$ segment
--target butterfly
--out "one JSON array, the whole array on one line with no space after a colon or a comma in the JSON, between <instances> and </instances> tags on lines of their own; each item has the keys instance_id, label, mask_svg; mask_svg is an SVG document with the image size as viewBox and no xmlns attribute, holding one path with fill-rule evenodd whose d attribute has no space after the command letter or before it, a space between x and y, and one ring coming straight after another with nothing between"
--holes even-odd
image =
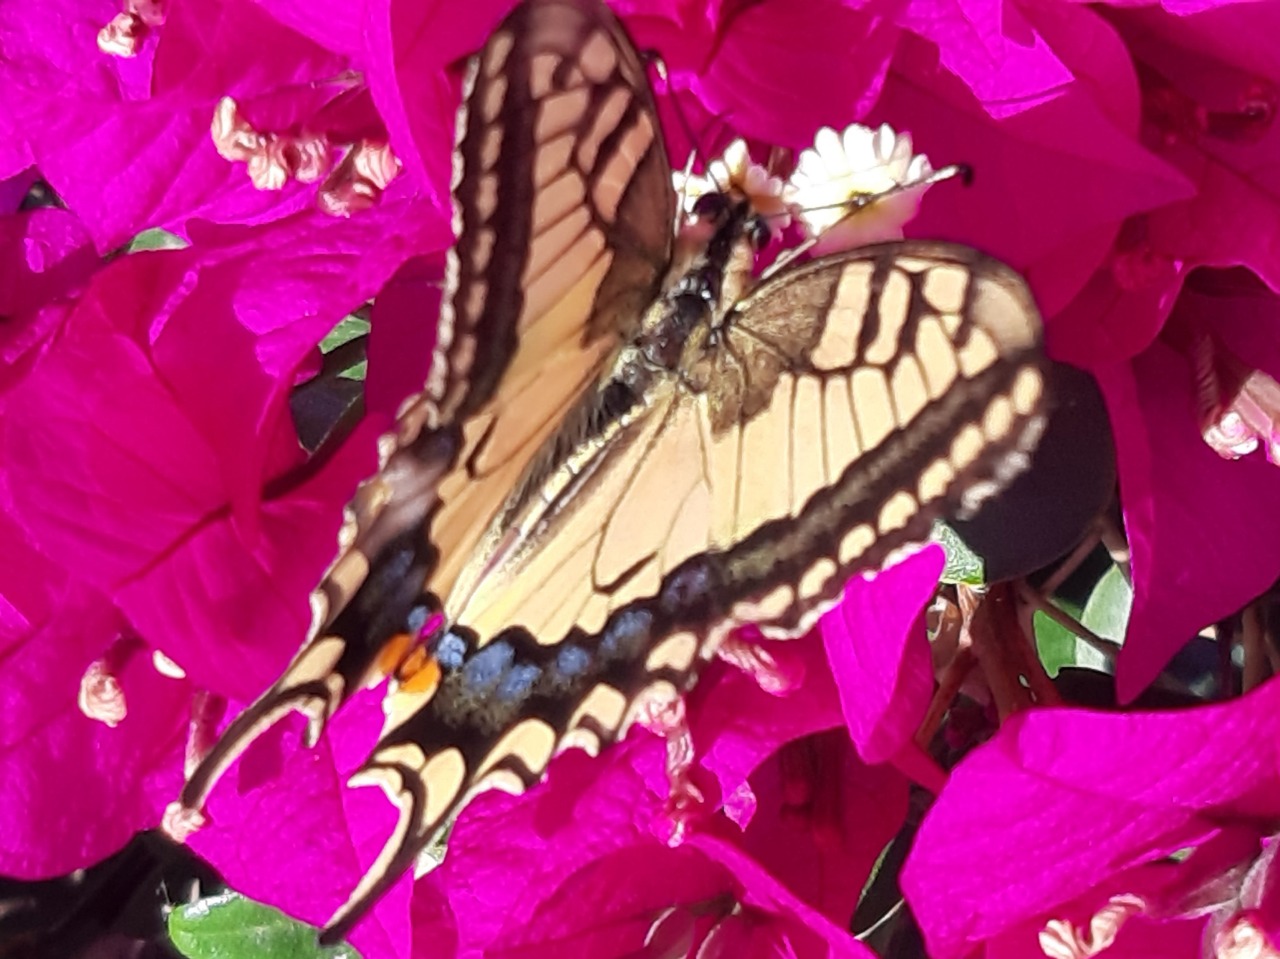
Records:
<instances>
[{"instance_id":1,"label":"butterfly","mask_svg":"<svg viewBox=\"0 0 1280 959\"><path fill-rule=\"evenodd\" d=\"M758 201L730 184L706 191L687 210L676 190L645 62L614 15L598 0L525 0L502 22L468 64L452 183L456 242L449 254L437 344L426 387L403 405L395 431L381 440L379 472L360 486L347 512L338 557L312 598L313 624L306 643L281 678L230 726L185 784L182 803L199 810L217 780L260 732L294 709L307 716L309 745L353 692L390 674L384 734L352 783L378 783L400 810L399 821L383 852L321 936L340 940L479 790L496 787L518 792L539 781L554 754L571 745L595 753L620 737L644 708L679 697L734 628L751 623L771 638L800 636L840 597L846 580L927 534L936 517L973 508L1022 468L1043 424L1046 401L1038 314L1024 282L1013 270L966 246L912 240L878 244L788 265L758 279L754 265L771 226Z\"/></svg>"}]
</instances>

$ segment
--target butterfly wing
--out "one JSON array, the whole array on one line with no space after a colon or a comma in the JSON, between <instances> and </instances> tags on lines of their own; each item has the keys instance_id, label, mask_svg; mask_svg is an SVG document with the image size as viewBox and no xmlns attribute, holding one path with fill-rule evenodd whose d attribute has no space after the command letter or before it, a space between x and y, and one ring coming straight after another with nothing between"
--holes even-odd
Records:
<instances>
[{"instance_id":1,"label":"butterfly wing","mask_svg":"<svg viewBox=\"0 0 1280 959\"><path fill-rule=\"evenodd\" d=\"M459 113L454 195L456 246L450 251L436 353L426 388L402 407L396 432L382 438L379 473L361 485L348 511L337 558L312 598L313 622L307 641L283 676L231 725L189 780L181 801L198 809L221 774L262 730L293 709L308 715L310 743L349 694L393 668L432 618L490 521L539 449L583 391L593 388L610 355L656 294L670 259L676 198L644 66L613 14L592 0L536 0L517 7L469 64L464 104Z\"/></svg>"},{"instance_id":2,"label":"butterfly wing","mask_svg":"<svg viewBox=\"0 0 1280 959\"><path fill-rule=\"evenodd\" d=\"M1018 472L1043 423L1039 317L1023 281L1010 269L965 247L912 241L871 247L804 265L760 286L729 315L722 347L708 353L707 367L681 370L629 405L613 388L634 377L621 367L597 397L609 414L507 522L511 532L475 588L449 600L451 629L435 649L442 678L424 690L391 698L390 728L360 775L384 788L402 812L397 832L334 927L341 933L476 791L493 786L518 791L539 780L554 753L569 744L595 751L622 734L643 704L677 695L732 627L753 622L772 635L798 635L835 601L851 574L879 566L892 551L926 536L933 519L953 509L969 510Z\"/></svg>"}]
</instances>

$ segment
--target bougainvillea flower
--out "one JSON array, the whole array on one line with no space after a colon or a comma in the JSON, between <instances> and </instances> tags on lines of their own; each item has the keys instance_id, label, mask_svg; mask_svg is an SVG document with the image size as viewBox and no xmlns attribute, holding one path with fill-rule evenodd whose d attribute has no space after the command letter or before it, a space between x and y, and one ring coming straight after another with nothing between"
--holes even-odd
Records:
<instances>
[{"instance_id":1,"label":"bougainvillea flower","mask_svg":"<svg viewBox=\"0 0 1280 959\"><path fill-rule=\"evenodd\" d=\"M1166 340L1191 361L1196 375L1201 430L1210 446L1226 458L1235 459L1259 449L1273 465L1280 461L1280 387L1275 379L1280 375L1280 298L1252 275L1241 270L1221 271L1201 270L1192 276L1170 317Z\"/></svg>"},{"instance_id":2,"label":"bougainvillea flower","mask_svg":"<svg viewBox=\"0 0 1280 959\"><path fill-rule=\"evenodd\" d=\"M113 597L148 641L164 649L199 685L243 700L255 695L296 648L308 620L306 597L332 555L342 506L358 478L373 469L373 424L313 476L291 473L303 464L285 402L298 364L345 311L365 300L414 247L413 235L397 234L394 203L352 220L333 220L314 211L262 228L205 229L192 249L128 255L99 274L71 317L60 340L7 399L2 438L5 479L17 517L38 547Z\"/></svg>"},{"instance_id":3,"label":"bougainvillea flower","mask_svg":"<svg viewBox=\"0 0 1280 959\"><path fill-rule=\"evenodd\" d=\"M928 707L933 691L933 676L930 652L922 616L936 589L945 558L941 548L933 544L873 577L857 577L847 585L842 602L822 619L819 627L840 695L841 706L851 736L862 758L871 763L889 761L911 741Z\"/></svg>"},{"instance_id":4,"label":"bougainvillea flower","mask_svg":"<svg viewBox=\"0 0 1280 959\"><path fill-rule=\"evenodd\" d=\"M1034 711L1012 717L992 740L976 749L952 772L949 785L926 816L902 874L903 888L936 959L964 956L980 944L1024 924L1041 927L1066 915L1079 923L1080 903L1095 909L1128 893L1139 901L1127 911L1156 920L1195 918L1193 904L1203 911L1207 893L1226 882L1236 889L1280 815L1280 767L1274 746L1276 718L1280 713L1280 682L1272 681L1237 701L1175 712L1118 714L1069 709ZM1231 894L1214 901L1234 902Z\"/></svg>"},{"instance_id":5,"label":"bougainvillea flower","mask_svg":"<svg viewBox=\"0 0 1280 959\"><path fill-rule=\"evenodd\" d=\"M572 750L554 762L546 782L522 798L486 792L464 810L450 835L446 860L414 887L413 923L414 955L500 955L507 951L593 946L587 955L621 955L643 944L656 924L668 935L681 922L705 936L713 926L741 912L719 935L728 936L741 921L792 943L800 955L863 955L844 931L861 885L884 844L900 827L906 808L906 780L887 767L868 768L853 757L839 724L839 702L816 635L791 644L769 644L795 684L780 694L765 693L753 678L725 664L715 665L690 698L688 714L705 800L687 832L721 851L700 855L667 846L671 812L664 744L642 729L597 759ZM297 721L288 720L256 742L208 805L209 822L188 841L240 890L314 922L327 917L342 890L351 889L391 828L394 812L378 790L344 790L346 777L372 743L378 723L377 696L364 694L338 716L316 751L300 748ZM403 939L405 880L356 931L355 941L367 958L410 955ZM672 885L673 869L687 878Z\"/></svg>"},{"instance_id":6,"label":"bougainvillea flower","mask_svg":"<svg viewBox=\"0 0 1280 959\"><path fill-rule=\"evenodd\" d=\"M1039 94L1033 107L1013 110L1016 99L995 103L977 94L985 75L957 78L937 69L938 54L912 35L902 42L883 92L869 118L911 132L916 149L926 152L935 164L964 161L975 170L971 189L933 189L908 234L963 240L1007 261L1027 275L1052 332L1058 310L1074 298L1109 252L1125 218L1190 195L1190 185L1180 173L1139 144L1140 98L1129 58L1116 32L1088 6L1018 7L1030 36L1043 38L1074 79ZM1001 71L1016 85L1016 71ZM981 63L978 48L971 62Z\"/></svg>"},{"instance_id":7,"label":"bougainvillea flower","mask_svg":"<svg viewBox=\"0 0 1280 959\"><path fill-rule=\"evenodd\" d=\"M395 811L379 790L347 788L346 781L367 756L382 726L379 689L358 693L327 727L325 735L313 750L302 745L302 717L289 717L270 730L246 751L223 787L213 793L206 807L207 821L185 841L212 863L235 890L318 926L328 919L360 877L394 827ZM412 955L408 903L412 879L408 875L382 899L349 938L365 959L407 959ZM177 797L176 788L163 798L167 802ZM228 714L245 704L229 703Z\"/></svg>"},{"instance_id":8,"label":"bougainvillea flower","mask_svg":"<svg viewBox=\"0 0 1280 959\"><path fill-rule=\"evenodd\" d=\"M1134 597L1124 645L1117 664L1117 694L1124 701L1136 696L1190 637L1207 625L1234 612L1268 588L1280 573L1280 474L1261 457L1224 461L1204 441L1200 432L1191 362L1160 341L1134 360L1096 371L1112 418L1125 521L1131 553Z\"/></svg>"},{"instance_id":9,"label":"bougainvillea flower","mask_svg":"<svg viewBox=\"0 0 1280 959\"><path fill-rule=\"evenodd\" d=\"M474 8L386 1L320 18L287 1L174 4L129 60L83 55L104 14L70 0L37 19L15 8L0 23L16 96L0 126L21 129L21 145L3 154L13 173L35 161L106 250L145 226L169 226L194 240L191 251L124 258L98 276L59 336L5 403L3 478L14 516L39 551L118 605L145 642L165 648L195 683L243 700L261 689L302 635L307 593L330 556L345 492L372 463L369 429L318 472L305 471L283 402L315 340L345 311L368 297L406 256L432 248L393 218L397 202L441 231L458 77L452 61L477 47L509 0ZM689 718L708 806L673 851L653 826L669 812L663 744L641 731L597 762L571 752L530 797L485 796L460 817L446 862L420 883L408 912L406 879L355 935L366 957L445 953L621 950L684 934L732 956L762 942L800 954L861 954L841 925L876 844L848 842L856 811L869 819L877 800L852 800L835 817L821 788L808 797L823 828L801 843L782 810L796 805L795 741L846 721L865 757L892 757L912 736L930 677L916 618L937 574L934 549L871 581L857 581L823 632L836 683L814 641L768 654L798 692L775 696L718 667L690 699ZM623 10L640 40L668 55L673 85L733 133L793 148L809 144L817 128L870 117L908 131L936 162L967 161L978 171L974 190L936 191L912 233L970 241L1026 270L1049 313L1091 291L1101 265L1114 277L1122 221L1190 196L1195 178L1138 142L1142 89L1119 31L1090 8L908 2L886 17L835 2L801 4L630 4ZM1190 400L1164 346L1114 374L1112 384L1139 595L1121 681L1139 686L1175 642L1275 577L1275 532L1246 512L1276 513L1253 465L1221 462L1167 408ZM293 720L254 746L210 806L211 824L193 840L239 888L313 920L324 919L390 830L390 809L376 791L345 791L345 774L365 753L377 727L376 696L354 701L316 751L298 750ZM404 175L391 180L379 206L343 224L299 213L316 191L294 181L320 172L323 143L278 138L338 102L360 107L344 124L384 126ZM1155 336L1182 266L1130 317L1112 313L1135 350ZM114 659L100 670L124 695L93 735L132 734L141 693ZM886 771L880 795L875 838L898 828L904 783ZM75 682L116 645L96 626L81 636ZM1232 497L1205 521L1190 519L1190 493L1210 484ZM416 378L400 371L394 387L371 385L371 408L384 415ZM215 107L229 97L225 137L245 150L218 155L208 133ZM1072 902L1118 872L1085 862L1074 875ZM1158 849L1204 836L1168 823L1139 836ZM872 774L843 749L834 783L851 788ZM328 96L353 67L364 69L368 95ZM787 851L849 878L845 889L818 882ZM259 191L245 171L258 159L262 183L284 182L280 193ZM975 932L979 940L1033 915L1026 910ZM983 858L941 862L940 883ZM1071 330L1083 319L1061 312L1051 330ZM386 295L378 311L413 320ZM210 230L192 218L249 226ZM294 829L308 842L280 843ZM429 328L435 300L418 317Z\"/></svg>"},{"instance_id":10,"label":"bougainvillea flower","mask_svg":"<svg viewBox=\"0 0 1280 959\"><path fill-rule=\"evenodd\" d=\"M258 190L240 168L219 156L209 132L218 102L232 96L262 124L285 130L305 125L320 133L328 132L321 107L348 87L349 60L286 28L256 4L242 1L165 4L164 20L133 58L112 56L99 49L93 39L110 18L109 8L84 0L60 0L37 15L10 5L0 14L0 39L6 55L0 63L8 114L26 149L0 175L7 176L33 161L67 205L81 217L101 253L116 248L146 228L162 227L184 235L186 222L194 217L229 223L260 223L306 207L314 201L315 187L291 183L279 192ZM365 122L378 123L370 109Z\"/></svg>"},{"instance_id":11,"label":"bougainvillea flower","mask_svg":"<svg viewBox=\"0 0 1280 959\"><path fill-rule=\"evenodd\" d=\"M400 0L375 0L365 6L364 19L368 50L365 68L369 90L388 131L391 144L410 175L435 202L441 211L446 210L455 124L455 113L461 90L461 72L454 69L462 59L479 49L488 33L515 0L487 0L462 7L449 4L423 4Z\"/></svg>"},{"instance_id":12,"label":"bougainvillea flower","mask_svg":"<svg viewBox=\"0 0 1280 959\"><path fill-rule=\"evenodd\" d=\"M1112 17L1134 58L1142 82L1149 143L1163 156L1196 182L1197 196L1152 214L1148 225L1150 246L1191 266L1247 266L1275 290L1280 290L1280 201L1276 200L1280 186L1280 128L1274 121L1280 105L1280 64L1266 38L1280 28L1280 12L1271 5L1225 4L1190 15L1173 16L1152 10L1116 10Z\"/></svg>"},{"instance_id":13,"label":"bougainvillea flower","mask_svg":"<svg viewBox=\"0 0 1280 959\"><path fill-rule=\"evenodd\" d=\"M1091 282L1091 290L1050 325L1050 342L1055 355L1084 365L1129 357L1144 349L1160 330L1189 271L1198 266L1248 266L1274 289L1280 289L1280 262L1277 258L1277 172L1280 167L1280 128L1273 122L1280 99L1280 65L1263 39L1278 28L1277 11L1268 4L1225 4L1175 10L1121 5L1106 12L1107 20L1123 40L1141 88L1144 144L1158 157L1180 170L1194 185L1194 193L1135 219L1126 228L1109 260Z\"/></svg>"},{"instance_id":14,"label":"bougainvillea flower","mask_svg":"<svg viewBox=\"0 0 1280 959\"><path fill-rule=\"evenodd\" d=\"M119 849L137 830L153 827L159 818L151 794L180 787L182 749L189 692L186 684L160 675L122 617L100 593L76 581L35 550L8 517L0 516L0 658L6 666L0 688L0 774L6 787L0 791L0 875L36 879L62 874L100 860ZM110 678L116 694L114 726L90 717L81 702L81 677L104 658L110 661Z\"/></svg>"}]
</instances>

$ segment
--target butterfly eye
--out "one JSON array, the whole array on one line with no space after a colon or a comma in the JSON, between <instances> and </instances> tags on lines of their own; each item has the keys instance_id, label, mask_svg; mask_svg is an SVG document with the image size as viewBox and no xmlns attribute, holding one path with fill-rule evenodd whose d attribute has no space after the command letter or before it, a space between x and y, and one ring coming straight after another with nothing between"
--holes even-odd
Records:
<instances>
[{"instance_id":1,"label":"butterfly eye","mask_svg":"<svg viewBox=\"0 0 1280 959\"><path fill-rule=\"evenodd\" d=\"M694 216L700 219L720 220L728 210L729 204L729 199L724 193L716 192L710 192L702 195L695 200L692 210Z\"/></svg>"},{"instance_id":2,"label":"butterfly eye","mask_svg":"<svg viewBox=\"0 0 1280 959\"><path fill-rule=\"evenodd\" d=\"M771 237L771 229L764 217L755 217L748 226L748 237L753 249L758 252L764 248L769 242Z\"/></svg>"}]
</instances>

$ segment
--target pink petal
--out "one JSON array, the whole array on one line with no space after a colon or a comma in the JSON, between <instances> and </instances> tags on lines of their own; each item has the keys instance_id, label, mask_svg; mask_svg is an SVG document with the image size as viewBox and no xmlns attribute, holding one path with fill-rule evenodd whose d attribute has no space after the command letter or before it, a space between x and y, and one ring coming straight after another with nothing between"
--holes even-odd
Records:
<instances>
[{"instance_id":1,"label":"pink petal","mask_svg":"<svg viewBox=\"0 0 1280 959\"><path fill-rule=\"evenodd\" d=\"M816 130L825 125L841 128L864 114L878 95L899 34L886 19L853 9L833 0L805 0L801 3L743 5L718 23L719 43L714 54L687 82L713 116L743 134L775 144L801 148L810 145ZM858 49L857 57L849 57L849 49Z\"/></svg>"},{"instance_id":2,"label":"pink petal","mask_svg":"<svg viewBox=\"0 0 1280 959\"><path fill-rule=\"evenodd\" d=\"M410 195L409 183L395 182L378 206L345 220L310 210L261 227L199 225L192 233L196 246L187 252L187 268L199 271L200 278L222 299L217 309L228 309L246 329L262 338L252 348L258 364L274 378L291 373L301 360L345 314L376 294L402 263L414 256L443 249L451 241L448 222L427 203ZM434 332L438 310L424 301L413 318L421 329ZM189 351L191 331L185 329L181 349Z\"/></svg>"},{"instance_id":3,"label":"pink petal","mask_svg":"<svg viewBox=\"0 0 1280 959\"><path fill-rule=\"evenodd\" d=\"M1046 340L1049 354L1058 360L1084 366L1123 361L1145 350L1159 333L1178 299L1188 268L1161 254L1142 248L1115 250L1068 305L1046 321Z\"/></svg>"},{"instance_id":4,"label":"pink petal","mask_svg":"<svg viewBox=\"0 0 1280 959\"><path fill-rule=\"evenodd\" d=\"M921 42L904 40L879 102L867 119L912 132L914 147L938 164L963 160L976 171L972 189L955 186L933 190L910 229L911 234L964 241L1009 262L1028 276L1043 312L1051 317L1078 293L1111 248L1123 219L1190 194L1190 185L1179 173L1138 144L1138 90L1128 56L1115 31L1085 6L1036 7L1033 24L1076 75L1056 96L1027 110L993 120L968 88L936 68L936 54Z\"/></svg>"},{"instance_id":5,"label":"pink petal","mask_svg":"<svg viewBox=\"0 0 1280 959\"><path fill-rule=\"evenodd\" d=\"M206 807L211 821L187 840L189 845L219 870L232 888L313 924L323 925L355 885L393 827L396 813L379 789L347 789L345 780L366 757L381 727L380 691L358 694L330 724L314 751L301 746L302 723L295 716L269 731L246 752L240 763L212 794ZM390 891L353 933L350 940L366 959L407 959L411 955L408 901L412 882L407 877Z\"/></svg>"},{"instance_id":6,"label":"pink petal","mask_svg":"<svg viewBox=\"0 0 1280 959\"><path fill-rule=\"evenodd\" d=\"M929 646L924 630L923 613L936 588L946 559L940 547L932 544L871 578L859 577L849 581L842 603L822 618L820 628L836 682L846 725L862 759L870 764L889 760L913 737L932 697L934 681Z\"/></svg>"},{"instance_id":7,"label":"pink petal","mask_svg":"<svg viewBox=\"0 0 1280 959\"><path fill-rule=\"evenodd\" d=\"M256 694L302 639L307 616L306 596L332 555L342 507L357 480L373 468L373 429L355 436L309 485L281 478L302 459L285 406L295 366L342 314L365 299L438 222L404 215L394 202L361 220L339 221L309 214L260 228L219 228L193 249L126 256L98 275L57 346L11 396L0 432L8 487L23 524L44 551L84 562L91 582L117 597L143 631L206 686L246 698ZM224 642L241 647L243 660L214 655ZM277 484L271 502L259 507L265 481Z\"/></svg>"},{"instance_id":8,"label":"pink petal","mask_svg":"<svg viewBox=\"0 0 1280 959\"><path fill-rule=\"evenodd\" d=\"M1114 18L1140 69L1155 78L1148 94L1152 141L1164 157L1184 171L1197 184L1197 195L1152 214L1145 239L1153 251L1190 267L1247 265L1275 289L1280 289L1280 233L1276 199L1280 186L1280 128L1274 122L1276 91L1280 78L1280 58L1266 39L1280 29L1280 12L1268 4L1236 4L1189 15L1172 16L1156 8L1124 11ZM1261 108L1261 114L1251 120L1244 111ZM1200 110L1203 119L1186 124ZM1175 12L1193 14L1185 5Z\"/></svg>"},{"instance_id":9,"label":"pink petal","mask_svg":"<svg viewBox=\"0 0 1280 959\"><path fill-rule=\"evenodd\" d=\"M688 699L690 728L700 767L715 775L726 803L745 785L748 777L768 757L786 743L838 725L841 721L836 690L817 635L811 634L802 639L783 642L756 641L777 663L781 675L794 678L790 687L776 694L764 691L756 678L722 662L708 667ZM656 791L664 787L664 770L650 784ZM751 814L746 812L737 818L744 827Z\"/></svg>"},{"instance_id":10,"label":"pink petal","mask_svg":"<svg viewBox=\"0 0 1280 959\"><path fill-rule=\"evenodd\" d=\"M63 210L46 208L0 217L0 314L6 318L0 329L0 358L4 368L0 375L0 387L6 386L21 375L65 318L71 301L82 289L99 262L84 228L73 214Z\"/></svg>"},{"instance_id":11,"label":"pink petal","mask_svg":"<svg viewBox=\"0 0 1280 959\"><path fill-rule=\"evenodd\" d=\"M1205 918L1177 921L1159 921L1138 915L1130 918L1120 929L1116 940L1103 954L1109 959L1202 959L1201 945L1206 922ZM1043 959L1046 953L1038 938L1045 929L1047 918L1070 919L1081 931L1088 932L1093 909L1072 909L1049 917L1030 920L1015 929L1000 934L985 942L982 956L986 959ZM1092 897L1099 905L1106 900L1099 897Z\"/></svg>"},{"instance_id":12,"label":"pink petal","mask_svg":"<svg viewBox=\"0 0 1280 959\"><path fill-rule=\"evenodd\" d=\"M575 954L609 957L633 956L655 929L686 926L687 935L695 936L700 916L721 917L726 895L740 898L750 909L752 928L779 942L791 941L802 955L828 955L851 947L851 936L807 906L742 853L698 831L697 839L672 850L654 836L655 821L663 815L663 797L647 785L662 765L662 744L648 734L636 734L596 760L572 751L554 762L546 782L521 799L491 792L480 796L461 816L449 840L448 856L415 888L415 905L427 924L414 929L419 942L433 951L456 936L456 956L548 956ZM713 863L727 860L733 879ZM718 819L731 837L738 830Z\"/></svg>"},{"instance_id":13,"label":"pink petal","mask_svg":"<svg viewBox=\"0 0 1280 959\"><path fill-rule=\"evenodd\" d=\"M890 765L866 766L855 757L843 729L836 729L788 744L762 764L750 780L759 805L743 838L742 847L793 894L837 925L848 927L864 885L882 851L902 827L907 813L908 781Z\"/></svg>"},{"instance_id":14,"label":"pink petal","mask_svg":"<svg viewBox=\"0 0 1280 959\"><path fill-rule=\"evenodd\" d=\"M379 292L372 311L368 344L368 372L365 391L366 411L392 417L406 397L422 389L427 377L436 340L436 325L441 297L444 272L443 256L413 258L404 264Z\"/></svg>"},{"instance_id":15,"label":"pink petal","mask_svg":"<svg viewBox=\"0 0 1280 959\"><path fill-rule=\"evenodd\" d=\"M937 45L941 65L964 82L991 115L998 119L1018 113L1056 98L1074 79L1072 70L1059 59L1059 54L1017 7L990 0L912 0L897 18L898 25Z\"/></svg>"},{"instance_id":16,"label":"pink petal","mask_svg":"<svg viewBox=\"0 0 1280 959\"><path fill-rule=\"evenodd\" d=\"M787 945L790 954L802 959L806 957L846 957L850 959L874 959L876 953L854 939L847 929L834 924L804 903L739 847L711 833L700 833L690 838L688 845L699 850L731 872L741 889L739 896L744 906L750 907L747 917L752 933L743 940L761 951L738 953L726 949L725 957L736 955L761 956L780 954L760 949L762 939L772 938Z\"/></svg>"},{"instance_id":17,"label":"pink petal","mask_svg":"<svg viewBox=\"0 0 1280 959\"><path fill-rule=\"evenodd\" d=\"M348 56L356 56L363 52L364 37L362 29L362 5L342 2L301 2L297 0L261 0L260 6L282 24L328 50Z\"/></svg>"},{"instance_id":18,"label":"pink petal","mask_svg":"<svg viewBox=\"0 0 1280 959\"><path fill-rule=\"evenodd\" d=\"M218 459L154 375L143 351L122 335L71 332L28 379L10 394L0 432L8 487L25 526L46 554L62 556L84 569L91 583L104 589L137 573L151 557L164 551L190 526L191 518L214 510L221 501Z\"/></svg>"},{"instance_id":19,"label":"pink petal","mask_svg":"<svg viewBox=\"0 0 1280 959\"><path fill-rule=\"evenodd\" d=\"M489 0L464 7L445 3L422 4L401 0L376 0L365 7L365 30L368 41L367 79L373 98L389 132L391 145L413 179L425 190L425 197L443 213L449 209L448 196L456 109L460 95L460 73L445 70L481 47L488 34L514 4L514 0Z\"/></svg>"},{"instance_id":20,"label":"pink petal","mask_svg":"<svg viewBox=\"0 0 1280 959\"><path fill-rule=\"evenodd\" d=\"M146 227L164 227L181 233L194 215L223 222L260 222L309 205L315 188L292 187L278 194L257 191L241 169L218 156L210 136L210 125L218 98L259 96L279 87L329 80L344 69L344 61L280 25L251 2L172 4L155 44L154 78L150 55L131 62L99 53L93 37L114 11L86 0L60 0L36 17L22 7L9 7L0 24L8 66L0 74L10 92L14 122L22 129L33 158L58 194L79 214L102 252L118 247Z\"/></svg>"},{"instance_id":21,"label":"pink petal","mask_svg":"<svg viewBox=\"0 0 1280 959\"><path fill-rule=\"evenodd\" d=\"M1115 431L1123 509L1132 557L1134 598L1124 645L1117 666L1117 695L1123 700L1132 699L1154 678L1178 649L1201 628L1236 610L1270 586L1280 571L1280 475L1260 457L1224 462L1201 439L1192 393L1193 381L1190 366L1170 348L1158 342L1129 366L1111 366L1097 372Z\"/></svg>"},{"instance_id":22,"label":"pink petal","mask_svg":"<svg viewBox=\"0 0 1280 959\"><path fill-rule=\"evenodd\" d=\"M531 944L543 936L562 937L568 926L591 926L590 913L565 909L553 900L545 919L538 921L545 898L556 899L556 890L600 858L638 845L653 851L666 849L654 836L655 821L662 813L662 797L646 784L646 778L662 768L662 745L655 737L639 731L595 760L573 749L552 763L546 782L519 798L493 792L482 794L463 812L453 830L444 862L419 882L415 898L432 890L446 902L460 938L458 956L478 955L500 944Z\"/></svg>"},{"instance_id":23,"label":"pink petal","mask_svg":"<svg viewBox=\"0 0 1280 959\"><path fill-rule=\"evenodd\" d=\"M419 883L414 899L428 898L441 936L458 935L458 955L498 954L499 949L549 949L586 935L603 950L606 942L630 941L635 949L662 908L694 902L715 892L715 876L700 872L683 854L673 857L661 840L670 830L664 743L653 735L638 729L595 760L574 749L554 761L544 783L520 798L494 792L481 795L462 813L450 837L446 860ZM754 679L721 663L703 677L688 704L689 723L701 766L716 775L726 796L745 786L746 777L780 744L840 722L834 695L815 638L767 645L800 651L797 660L786 662L788 675L804 674L789 696L764 693ZM849 837L853 850L833 850L843 872L864 861L858 840ZM715 796L707 797L711 807L690 826L696 832L721 820L714 815ZM613 905L580 906L599 894ZM667 877L651 889L641 877ZM690 885L671 881L686 874ZM770 846L769 833L762 833L761 843ZM886 814L897 807L887 802Z\"/></svg>"},{"instance_id":24,"label":"pink petal","mask_svg":"<svg viewBox=\"0 0 1280 959\"><path fill-rule=\"evenodd\" d=\"M118 850L138 830L157 826L162 810L149 797L158 784L175 791L180 785L187 685L156 674L141 644L114 675L122 689L128 713L114 728L87 717L78 705L81 675L128 627L101 594L71 582L33 550L9 519L0 514L0 554L7 560L0 574L0 658L6 665L0 685L0 710L7 719L0 727L0 773L7 787L0 792L0 818L6 825L0 840L0 874L36 879L62 874L93 863Z\"/></svg>"},{"instance_id":25,"label":"pink petal","mask_svg":"<svg viewBox=\"0 0 1280 959\"><path fill-rule=\"evenodd\" d=\"M1274 816L1279 779L1273 751L1257 749L1259 730L1270 730L1280 702L1280 682L1271 682L1239 701L1177 712L1110 714L1065 709L1027 712L1008 721L993 740L970 753L952 773L949 784L925 818L902 875L903 889L924 931L931 955L944 959L966 955L970 947L1024 921L1047 914L1129 866L1159 858L1206 838L1226 820ZM1029 869L1028 850L1035 850L1034 867Z\"/></svg>"},{"instance_id":26,"label":"pink petal","mask_svg":"<svg viewBox=\"0 0 1280 959\"><path fill-rule=\"evenodd\" d=\"M262 504L257 535L249 536L228 514L190 517L188 531L169 551L157 556L137 575L118 586L114 594L120 606L143 635L166 652L199 685L242 700L253 699L274 680L303 641L311 617L307 597L335 555L341 511L360 479L372 472L375 429L361 429L313 480Z\"/></svg>"}]
</instances>

